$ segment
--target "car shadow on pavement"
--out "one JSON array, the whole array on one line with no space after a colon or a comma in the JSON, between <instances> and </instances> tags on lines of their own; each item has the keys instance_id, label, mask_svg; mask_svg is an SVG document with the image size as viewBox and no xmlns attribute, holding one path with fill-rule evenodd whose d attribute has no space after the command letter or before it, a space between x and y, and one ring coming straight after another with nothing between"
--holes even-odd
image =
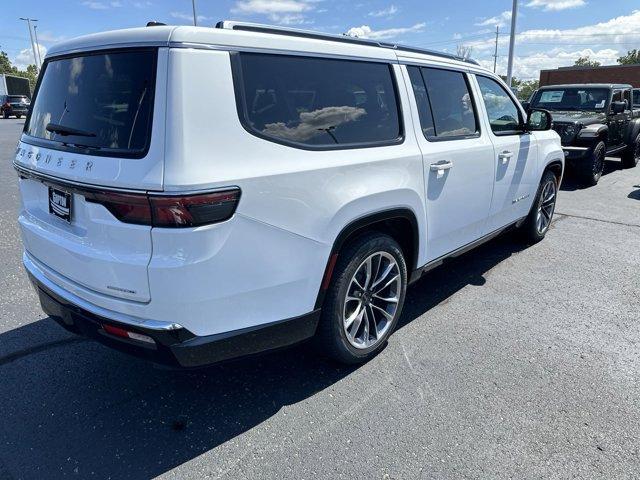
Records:
<instances>
[{"instance_id":1,"label":"car shadow on pavement","mask_svg":"<svg viewBox=\"0 0 640 480\"><path fill-rule=\"evenodd\" d=\"M589 185L585 185L574 172L567 170L563 178L560 190L565 191L572 191L585 189L591 187ZM613 172L623 169L620 159L616 158L606 158L603 171L603 176L607 175Z\"/></svg>"},{"instance_id":2,"label":"car shadow on pavement","mask_svg":"<svg viewBox=\"0 0 640 480\"><path fill-rule=\"evenodd\" d=\"M259 438L274 437L273 448L283 441L292 427L262 424L276 413L329 387L358 368L336 365L320 358L309 343L285 350L215 366L199 371L179 371L167 370L111 350L96 343L63 333L59 340L0 359L0 396L3 412L0 428L0 477L55 479L65 476L126 479L148 479L164 473L253 429L260 429ZM507 234L432 271L409 289L405 306L398 328L405 326L467 285L484 285L487 271L525 247ZM206 469L198 474L218 476L226 470L233 470L247 457L266 455L258 438L239 458L212 455ZM30 323L0 336L0 341L36 338L51 329L51 318Z\"/></svg>"}]
</instances>

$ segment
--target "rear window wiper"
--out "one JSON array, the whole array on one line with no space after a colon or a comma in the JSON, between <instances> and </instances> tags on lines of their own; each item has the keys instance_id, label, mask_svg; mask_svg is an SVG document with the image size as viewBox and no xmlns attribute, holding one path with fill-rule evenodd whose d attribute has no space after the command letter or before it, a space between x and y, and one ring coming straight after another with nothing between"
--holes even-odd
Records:
<instances>
[{"instance_id":1,"label":"rear window wiper","mask_svg":"<svg viewBox=\"0 0 640 480\"><path fill-rule=\"evenodd\" d=\"M75 136L92 137L96 137L96 134L91 132L61 125L53 123L48 123L46 126L46 130L50 132L65 136L71 135Z\"/></svg>"}]
</instances>

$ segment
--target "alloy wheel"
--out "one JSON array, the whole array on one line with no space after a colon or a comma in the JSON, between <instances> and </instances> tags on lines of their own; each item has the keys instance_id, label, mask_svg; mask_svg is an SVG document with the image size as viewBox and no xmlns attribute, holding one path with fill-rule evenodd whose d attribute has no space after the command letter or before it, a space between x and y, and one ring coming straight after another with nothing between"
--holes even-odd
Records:
<instances>
[{"instance_id":1,"label":"alloy wheel","mask_svg":"<svg viewBox=\"0 0 640 480\"><path fill-rule=\"evenodd\" d=\"M549 227L552 219L555 208L557 193L556 181L550 180L544 184L541 195L536 220L536 227L539 235L545 234Z\"/></svg>"},{"instance_id":2,"label":"alloy wheel","mask_svg":"<svg viewBox=\"0 0 640 480\"><path fill-rule=\"evenodd\" d=\"M370 255L358 266L348 286L344 303L343 316L343 326L346 337L350 344L356 348L363 349L372 347L380 343L390 328L396 315L402 289L402 280L399 266L395 258L387 252L377 252Z\"/></svg>"}]
</instances>

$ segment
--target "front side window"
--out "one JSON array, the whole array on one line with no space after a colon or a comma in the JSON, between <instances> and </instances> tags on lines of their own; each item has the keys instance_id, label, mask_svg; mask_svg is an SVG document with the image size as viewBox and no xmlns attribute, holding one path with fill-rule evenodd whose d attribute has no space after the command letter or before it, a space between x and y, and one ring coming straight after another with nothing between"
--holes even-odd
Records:
<instances>
[{"instance_id":1,"label":"front side window","mask_svg":"<svg viewBox=\"0 0 640 480\"><path fill-rule=\"evenodd\" d=\"M461 138L476 135L479 130L472 98L464 73L455 71L424 67L420 69L425 83L433 117L436 138L441 139Z\"/></svg>"},{"instance_id":2,"label":"front side window","mask_svg":"<svg viewBox=\"0 0 640 480\"><path fill-rule=\"evenodd\" d=\"M513 100L499 83L492 79L482 76L476 76L483 99L492 131L497 134L513 133L522 130L522 125L520 111Z\"/></svg>"},{"instance_id":3,"label":"front side window","mask_svg":"<svg viewBox=\"0 0 640 480\"><path fill-rule=\"evenodd\" d=\"M640 105L640 90L633 89L633 106L635 107L639 107Z\"/></svg>"},{"instance_id":4,"label":"front side window","mask_svg":"<svg viewBox=\"0 0 640 480\"><path fill-rule=\"evenodd\" d=\"M240 53L234 55L234 76L238 95L239 113L245 127L251 132L266 139L296 146L315 148L336 148L353 145L377 145L398 142L402 136L395 88L390 64L266 54Z\"/></svg>"},{"instance_id":5,"label":"front side window","mask_svg":"<svg viewBox=\"0 0 640 480\"><path fill-rule=\"evenodd\" d=\"M46 62L32 107L32 111L24 133L36 139L49 141L61 148L73 148L88 149L97 154L120 156L138 156L146 150L150 141L156 69L156 51L152 49L142 50L124 50L52 59Z\"/></svg>"}]
</instances>

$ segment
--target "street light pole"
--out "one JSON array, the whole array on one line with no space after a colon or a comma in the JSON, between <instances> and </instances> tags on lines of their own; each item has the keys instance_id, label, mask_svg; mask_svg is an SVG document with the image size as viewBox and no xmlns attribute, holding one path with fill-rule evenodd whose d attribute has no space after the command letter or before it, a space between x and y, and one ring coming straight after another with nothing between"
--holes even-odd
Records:
<instances>
[{"instance_id":1,"label":"street light pole","mask_svg":"<svg viewBox=\"0 0 640 480\"><path fill-rule=\"evenodd\" d=\"M193 18L193 22L194 26L197 26L197 20L196 9L195 0L192 0Z\"/></svg>"},{"instance_id":2,"label":"street light pole","mask_svg":"<svg viewBox=\"0 0 640 480\"><path fill-rule=\"evenodd\" d=\"M499 26L496 26L496 35L495 44L494 61L493 72L496 73L497 65L498 52L499 32Z\"/></svg>"},{"instance_id":3,"label":"street light pole","mask_svg":"<svg viewBox=\"0 0 640 480\"><path fill-rule=\"evenodd\" d=\"M37 34L37 25L33 25L33 30L35 39L36 49L38 57L38 62L37 67L40 68L42 67L42 61Z\"/></svg>"},{"instance_id":4,"label":"street light pole","mask_svg":"<svg viewBox=\"0 0 640 480\"><path fill-rule=\"evenodd\" d=\"M35 22L38 20L36 19L35 19L20 17L20 20L26 21L28 26L31 44L33 52L35 67L36 65L36 72L40 71L39 70L37 53L36 52L36 47L34 41L33 34L31 26L31 21Z\"/></svg>"},{"instance_id":5,"label":"street light pole","mask_svg":"<svg viewBox=\"0 0 640 480\"><path fill-rule=\"evenodd\" d=\"M515 44L516 29L516 25L518 6L518 0L513 0L511 24L510 40L508 61L507 78L507 83L510 88L512 86L513 72L513 64Z\"/></svg>"}]
</instances>

